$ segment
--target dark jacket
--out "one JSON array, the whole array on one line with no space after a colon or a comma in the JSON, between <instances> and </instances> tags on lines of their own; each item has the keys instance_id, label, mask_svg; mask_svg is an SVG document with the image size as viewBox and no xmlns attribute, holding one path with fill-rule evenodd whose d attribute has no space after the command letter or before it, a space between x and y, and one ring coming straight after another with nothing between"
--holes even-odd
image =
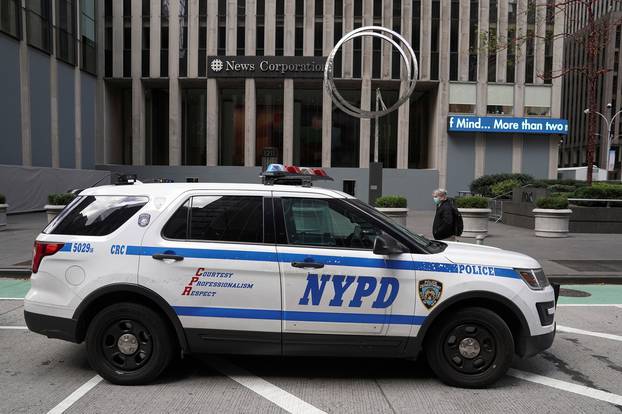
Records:
<instances>
[{"instance_id":1,"label":"dark jacket","mask_svg":"<svg viewBox=\"0 0 622 414\"><path fill-rule=\"evenodd\" d=\"M455 235L455 221L452 203L450 200L445 200L437 207L433 225L433 235L436 240L443 240Z\"/></svg>"}]
</instances>

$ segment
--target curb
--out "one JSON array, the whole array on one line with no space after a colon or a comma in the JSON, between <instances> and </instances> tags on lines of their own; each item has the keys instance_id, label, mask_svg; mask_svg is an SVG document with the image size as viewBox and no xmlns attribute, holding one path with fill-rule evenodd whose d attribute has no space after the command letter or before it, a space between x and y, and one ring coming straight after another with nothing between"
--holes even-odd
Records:
<instances>
[{"instance_id":1,"label":"curb","mask_svg":"<svg viewBox=\"0 0 622 414\"><path fill-rule=\"evenodd\" d=\"M0 277L14 278L19 279L26 279L30 278L32 271L30 267L18 266L14 266L10 267L0 268Z\"/></svg>"}]
</instances>

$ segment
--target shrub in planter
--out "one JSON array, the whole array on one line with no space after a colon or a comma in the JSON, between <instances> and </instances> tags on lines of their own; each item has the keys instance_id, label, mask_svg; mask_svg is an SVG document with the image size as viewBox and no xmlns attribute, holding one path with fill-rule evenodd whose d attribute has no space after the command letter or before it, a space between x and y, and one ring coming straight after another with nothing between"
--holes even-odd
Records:
<instances>
[{"instance_id":1,"label":"shrub in planter","mask_svg":"<svg viewBox=\"0 0 622 414\"><path fill-rule=\"evenodd\" d=\"M559 184L554 184L547 187L547 189L552 193L572 193L576 191L577 187L573 185Z\"/></svg>"},{"instance_id":2,"label":"shrub in planter","mask_svg":"<svg viewBox=\"0 0 622 414\"><path fill-rule=\"evenodd\" d=\"M591 187L587 186L579 188L573 193L573 198L596 199L622 199L622 185L603 183L594 183ZM602 206L606 206L606 202L576 202L577 205L596 207Z\"/></svg>"},{"instance_id":3,"label":"shrub in planter","mask_svg":"<svg viewBox=\"0 0 622 414\"><path fill-rule=\"evenodd\" d=\"M535 203L537 208L533 210L535 218L535 224L534 228L536 236L540 237L559 238L568 236L569 226L569 220L572 210L568 209L568 201L566 196L551 196L537 199Z\"/></svg>"},{"instance_id":4,"label":"shrub in planter","mask_svg":"<svg viewBox=\"0 0 622 414\"><path fill-rule=\"evenodd\" d=\"M497 183L505 180L514 179L521 183L520 186L533 182L534 180L532 176L525 174L494 174L492 175L485 175L474 180L470 185L470 189L473 194L477 194L488 197L492 196L491 186Z\"/></svg>"},{"instance_id":5,"label":"shrub in planter","mask_svg":"<svg viewBox=\"0 0 622 414\"><path fill-rule=\"evenodd\" d=\"M511 198L512 196L512 190L517 187L521 187L521 182L515 179L507 179L494 184L491 187L491 192L494 197Z\"/></svg>"},{"instance_id":6,"label":"shrub in planter","mask_svg":"<svg viewBox=\"0 0 622 414\"><path fill-rule=\"evenodd\" d=\"M488 208L488 198L480 196L464 196L455 199L454 202L455 207L460 208Z\"/></svg>"},{"instance_id":7,"label":"shrub in planter","mask_svg":"<svg viewBox=\"0 0 622 414\"><path fill-rule=\"evenodd\" d=\"M388 196L383 196L376 199L375 202L376 207L385 208L407 208L407 200L405 197L397 195L386 195Z\"/></svg>"},{"instance_id":8,"label":"shrub in planter","mask_svg":"<svg viewBox=\"0 0 622 414\"><path fill-rule=\"evenodd\" d=\"M54 193L48 195L48 203L51 205L64 205L62 206L69 204L75 197L75 195L71 193Z\"/></svg>"},{"instance_id":9,"label":"shrub in planter","mask_svg":"<svg viewBox=\"0 0 622 414\"><path fill-rule=\"evenodd\" d=\"M569 205L567 198L563 196L556 195L554 196L544 197L536 200L535 205L540 209L567 209Z\"/></svg>"},{"instance_id":10,"label":"shrub in planter","mask_svg":"<svg viewBox=\"0 0 622 414\"><path fill-rule=\"evenodd\" d=\"M479 196L463 196L455 199L454 206L458 208L462 216L464 227L461 237L475 237L479 235L487 236L488 230L488 222L491 211L488 207L488 198Z\"/></svg>"}]
</instances>

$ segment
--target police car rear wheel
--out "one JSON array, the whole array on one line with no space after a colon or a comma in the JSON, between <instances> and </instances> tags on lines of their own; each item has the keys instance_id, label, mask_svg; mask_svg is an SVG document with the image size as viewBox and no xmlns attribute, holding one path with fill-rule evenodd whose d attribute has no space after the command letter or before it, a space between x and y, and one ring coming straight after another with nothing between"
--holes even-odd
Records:
<instances>
[{"instance_id":1,"label":"police car rear wheel","mask_svg":"<svg viewBox=\"0 0 622 414\"><path fill-rule=\"evenodd\" d=\"M429 364L438 377L447 384L463 387L473 388L484 387L493 383L506 373L511 363L514 353L514 344L512 334L504 320L495 313L487 309L481 308L465 308L443 318L432 327L432 331L425 345L426 354Z\"/></svg>"},{"instance_id":2,"label":"police car rear wheel","mask_svg":"<svg viewBox=\"0 0 622 414\"><path fill-rule=\"evenodd\" d=\"M105 308L96 315L89 326L86 339L88 358L91 365L104 379L116 384L130 385L147 383L155 379L169 364L173 354L174 346L165 320L156 312L146 306L130 303L119 303Z\"/></svg>"}]
</instances>

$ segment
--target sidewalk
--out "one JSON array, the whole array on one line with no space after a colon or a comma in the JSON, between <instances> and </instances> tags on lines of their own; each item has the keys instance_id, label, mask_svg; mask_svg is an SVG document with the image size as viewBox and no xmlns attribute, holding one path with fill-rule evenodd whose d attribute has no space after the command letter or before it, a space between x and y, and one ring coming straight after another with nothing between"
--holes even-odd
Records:
<instances>
[{"instance_id":1,"label":"sidewalk","mask_svg":"<svg viewBox=\"0 0 622 414\"><path fill-rule=\"evenodd\" d=\"M523 253L535 258L540 262L547 276L575 278L600 278L607 279L613 277L622 279L622 234L574 234L564 239L551 239L535 237L532 230L489 222L489 236L484 240L484 244ZM33 241L46 224L46 213L21 214L8 216L8 229L0 233L0 263L1 275L8 275L7 269L21 269L23 274L30 265ZM408 220L408 227L418 233L430 238L434 211L411 211ZM460 242L475 243L474 239L460 238Z\"/></svg>"}]
</instances>

